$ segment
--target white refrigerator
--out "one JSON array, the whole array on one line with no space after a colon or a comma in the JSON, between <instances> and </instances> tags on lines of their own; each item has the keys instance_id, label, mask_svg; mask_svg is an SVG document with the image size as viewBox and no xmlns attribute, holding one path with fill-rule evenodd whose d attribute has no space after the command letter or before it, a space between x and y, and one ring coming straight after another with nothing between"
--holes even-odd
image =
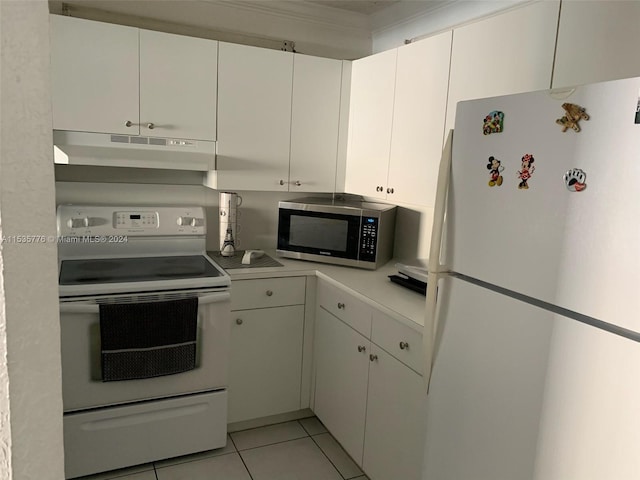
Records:
<instances>
[{"instance_id":1,"label":"white refrigerator","mask_svg":"<svg viewBox=\"0 0 640 480\"><path fill-rule=\"evenodd\" d=\"M432 336L433 354L427 408L427 428L423 479L430 480L628 480L640 478L640 125L640 77L555 91L542 91L458 103L451 158L443 235L435 228L434 245L443 239L439 259L432 260L432 279L439 279ZM429 298L435 298L435 285L430 285ZM438 191L441 203L445 192Z\"/></svg>"}]
</instances>

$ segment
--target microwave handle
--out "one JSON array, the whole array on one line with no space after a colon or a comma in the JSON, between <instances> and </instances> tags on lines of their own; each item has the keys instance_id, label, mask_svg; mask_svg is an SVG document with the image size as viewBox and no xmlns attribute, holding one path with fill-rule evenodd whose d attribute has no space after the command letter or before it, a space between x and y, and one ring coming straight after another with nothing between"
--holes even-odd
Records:
<instances>
[{"instance_id":1,"label":"microwave handle","mask_svg":"<svg viewBox=\"0 0 640 480\"><path fill-rule=\"evenodd\" d=\"M79 303L75 303L71 302L67 303L62 302L60 305L60 313L72 313L79 314L83 313L92 314L99 314L99 304ZM214 293L208 294L198 297L199 303L198 301L199 306L222 302L230 300L230 292L216 292Z\"/></svg>"}]
</instances>

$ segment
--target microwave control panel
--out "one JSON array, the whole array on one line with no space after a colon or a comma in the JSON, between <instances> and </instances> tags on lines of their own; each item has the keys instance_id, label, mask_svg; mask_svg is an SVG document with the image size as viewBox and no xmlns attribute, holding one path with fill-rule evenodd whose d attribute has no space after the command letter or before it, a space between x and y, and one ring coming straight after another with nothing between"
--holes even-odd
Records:
<instances>
[{"instance_id":1,"label":"microwave control panel","mask_svg":"<svg viewBox=\"0 0 640 480\"><path fill-rule=\"evenodd\" d=\"M361 232L360 251L359 260L366 261L375 262L376 258L376 252L378 232L378 218L372 217L362 217Z\"/></svg>"}]
</instances>

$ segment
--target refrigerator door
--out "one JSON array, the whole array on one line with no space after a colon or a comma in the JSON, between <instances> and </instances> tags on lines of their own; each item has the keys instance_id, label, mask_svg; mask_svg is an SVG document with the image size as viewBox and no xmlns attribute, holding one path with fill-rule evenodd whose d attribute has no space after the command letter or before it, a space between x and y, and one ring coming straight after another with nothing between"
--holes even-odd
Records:
<instances>
[{"instance_id":1,"label":"refrigerator door","mask_svg":"<svg viewBox=\"0 0 640 480\"><path fill-rule=\"evenodd\" d=\"M640 381L640 344L635 342L562 317L556 317L551 344L536 461L535 480L569 480L640 479Z\"/></svg>"},{"instance_id":2,"label":"refrigerator door","mask_svg":"<svg viewBox=\"0 0 640 480\"><path fill-rule=\"evenodd\" d=\"M640 189L637 185L640 175L640 124L634 123L640 90L640 77L584 86L558 93L544 91L458 103L453 150L452 181L449 195L447 261L452 270L541 300L561 307L640 332L640 296L636 293L640 280ZM589 119L580 121L580 133L569 129L564 133L556 120L563 116L565 102L585 107ZM503 132L483 135L483 120L492 111L504 112ZM579 168L586 173L586 188L578 192L569 190L564 179L565 173ZM503 180L490 187L492 163L490 156L499 161L498 171ZM524 155L532 155L526 188L522 188L523 160Z\"/></svg>"},{"instance_id":3,"label":"refrigerator door","mask_svg":"<svg viewBox=\"0 0 640 480\"><path fill-rule=\"evenodd\" d=\"M436 357L427 403L427 430L423 480L532 480L534 472L538 434L553 321L552 314L457 279L448 278L439 286L440 320L439 325L441 340Z\"/></svg>"}]
</instances>

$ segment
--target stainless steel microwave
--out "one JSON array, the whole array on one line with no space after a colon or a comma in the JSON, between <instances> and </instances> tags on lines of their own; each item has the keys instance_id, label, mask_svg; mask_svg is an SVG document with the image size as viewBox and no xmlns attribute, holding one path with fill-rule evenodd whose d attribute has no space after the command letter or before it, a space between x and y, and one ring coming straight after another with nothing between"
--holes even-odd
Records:
<instances>
[{"instance_id":1,"label":"stainless steel microwave","mask_svg":"<svg viewBox=\"0 0 640 480\"><path fill-rule=\"evenodd\" d=\"M348 200L339 200L310 197L279 202L278 238L277 251L278 256L371 269L375 269L383 265L392 258L395 225L396 207L392 205Z\"/></svg>"}]
</instances>

